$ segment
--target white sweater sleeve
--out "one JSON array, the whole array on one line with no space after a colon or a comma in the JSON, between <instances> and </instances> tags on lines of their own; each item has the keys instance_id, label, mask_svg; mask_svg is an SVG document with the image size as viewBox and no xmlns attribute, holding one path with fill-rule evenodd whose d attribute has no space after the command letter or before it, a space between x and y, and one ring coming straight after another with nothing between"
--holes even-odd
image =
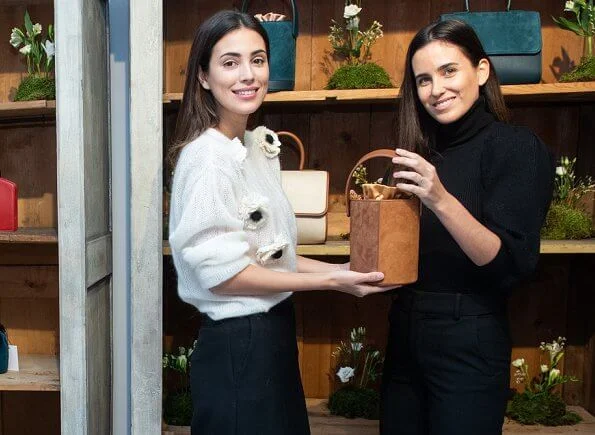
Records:
<instances>
[{"instance_id":1,"label":"white sweater sleeve","mask_svg":"<svg viewBox=\"0 0 595 435\"><path fill-rule=\"evenodd\" d=\"M171 228L169 240L173 251L178 253L179 260L186 262L195 273L197 281L201 288L210 289L231 278L250 264L250 259L247 254L249 247L238 210L238 201L231 177L222 170L211 167L212 172L203 167L187 173L184 182L172 194L172 205L177 209L178 217L175 228Z\"/></svg>"}]
</instances>

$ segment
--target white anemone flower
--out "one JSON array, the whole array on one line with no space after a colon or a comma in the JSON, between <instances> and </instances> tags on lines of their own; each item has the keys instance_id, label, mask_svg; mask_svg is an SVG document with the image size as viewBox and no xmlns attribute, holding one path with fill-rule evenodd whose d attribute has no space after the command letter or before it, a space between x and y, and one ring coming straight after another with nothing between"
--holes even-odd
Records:
<instances>
[{"instance_id":1,"label":"white anemone flower","mask_svg":"<svg viewBox=\"0 0 595 435\"><path fill-rule=\"evenodd\" d=\"M340 379L342 383L347 383L353 377L354 377L355 373L354 369L350 367L341 367L336 374Z\"/></svg>"},{"instance_id":2,"label":"white anemone flower","mask_svg":"<svg viewBox=\"0 0 595 435\"><path fill-rule=\"evenodd\" d=\"M42 46L48 58L51 59L55 54L55 47L54 43L48 40L47 39L43 45L42 43Z\"/></svg>"},{"instance_id":3,"label":"white anemone flower","mask_svg":"<svg viewBox=\"0 0 595 435\"><path fill-rule=\"evenodd\" d=\"M550 377L549 375L550 381L552 381L559 377L560 375L560 370L555 368L550 371Z\"/></svg>"},{"instance_id":4,"label":"white anemone flower","mask_svg":"<svg viewBox=\"0 0 595 435\"><path fill-rule=\"evenodd\" d=\"M344 7L344 18L347 19L353 18L361 12L362 8L354 4L350 4Z\"/></svg>"},{"instance_id":5,"label":"white anemone flower","mask_svg":"<svg viewBox=\"0 0 595 435\"><path fill-rule=\"evenodd\" d=\"M21 45L24 41L24 36L21 30L17 28L13 28L11 34L10 41L9 41L11 45L15 48L16 48Z\"/></svg>"},{"instance_id":6,"label":"white anemone flower","mask_svg":"<svg viewBox=\"0 0 595 435\"><path fill-rule=\"evenodd\" d=\"M39 23L37 23L33 25L33 36L41 34L42 30L42 25Z\"/></svg>"},{"instance_id":7,"label":"white anemone flower","mask_svg":"<svg viewBox=\"0 0 595 435\"><path fill-rule=\"evenodd\" d=\"M512 365L517 368L519 368L523 366L525 362L524 358L518 358L512 362Z\"/></svg>"},{"instance_id":8,"label":"white anemone flower","mask_svg":"<svg viewBox=\"0 0 595 435\"><path fill-rule=\"evenodd\" d=\"M566 168L562 167L564 166L559 166L557 167L556 168L556 175L561 176L565 175L566 173Z\"/></svg>"},{"instance_id":9,"label":"white anemone flower","mask_svg":"<svg viewBox=\"0 0 595 435\"><path fill-rule=\"evenodd\" d=\"M574 1L566 1L564 9L564 11L573 11L575 6Z\"/></svg>"},{"instance_id":10,"label":"white anemone flower","mask_svg":"<svg viewBox=\"0 0 595 435\"><path fill-rule=\"evenodd\" d=\"M19 50L21 54L28 55L31 51L31 45L29 44L27 44Z\"/></svg>"},{"instance_id":11,"label":"white anemone flower","mask_svg":"<svg viewBox=\"0 0 595 435\"><path fill-rule=\"evenodd\" d=\"M544 364L543 364L540 366L541 370L542 373L546 373L549 369L548 365Z\"/></svg>"}]
</instances>

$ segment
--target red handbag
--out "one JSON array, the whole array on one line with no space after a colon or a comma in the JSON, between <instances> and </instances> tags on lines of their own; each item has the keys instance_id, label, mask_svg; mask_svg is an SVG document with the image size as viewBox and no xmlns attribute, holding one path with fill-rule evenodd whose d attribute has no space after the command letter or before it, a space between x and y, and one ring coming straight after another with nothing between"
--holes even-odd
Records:
<instances>
[{"instance_id":1,"label":"red handbag","mask_svg":"<svg viewBox=\"0 0 595 435\"><path fill-rule=\"evenodd\" d=\"M11 181L1 178L0 179L0 231L16 231L18 227L17 217L18 219L17 196L17 185Z\"/></svg>"}]
</instances>

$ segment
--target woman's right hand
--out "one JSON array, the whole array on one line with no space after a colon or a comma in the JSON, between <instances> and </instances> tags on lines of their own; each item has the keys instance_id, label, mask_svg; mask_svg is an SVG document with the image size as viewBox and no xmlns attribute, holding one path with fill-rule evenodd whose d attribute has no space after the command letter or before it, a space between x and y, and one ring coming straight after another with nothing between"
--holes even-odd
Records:
<instances>
[{"instance_id":1,"label":"woman's right hand","mask_svg":"<svg viewBox=\"0 0 595 435\"><path fill-rule=\"evenodd\" d=\"M339 291L350 294L354 296L361 297L371 294L384 292L401 286L382 286L371 284L380 281L384 278L383 272L375 272L363 273L346 270L336 270L338 271L331 272L329 278L329 289Z\"/></svg>"}]
</instances>

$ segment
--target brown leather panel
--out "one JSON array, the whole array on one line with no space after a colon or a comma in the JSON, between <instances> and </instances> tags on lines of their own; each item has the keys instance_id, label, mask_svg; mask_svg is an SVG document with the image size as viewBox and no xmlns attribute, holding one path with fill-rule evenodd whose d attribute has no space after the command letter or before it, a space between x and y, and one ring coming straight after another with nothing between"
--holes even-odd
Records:
<instances>
[{"instance_id":1,"label":"brown leather panel","mask_svg":"<svg viewBox=\"0 0 595 435\"><path fill-rule=\"evenodd\" d=\"M416 281L418 276L419 242L419 218L420 206L418 198L405 200L405 199L381 201L379 233L380 242L379 249L379 270L386 274L382 285L395 284L408 284Z\"/></svg>"},{"instance_id":2,"label":"brown leather panel","mask_svg":"<svg viewBox=\"0 0 595 435\"><path fill-rule=\"evenodd\" d=\"M365 200L353 200L351 204L350 233L350 266L351 270L361 272L369 272L378 270L378 246L380 204L385 201Z\"/></svg>"}]
</instances>

